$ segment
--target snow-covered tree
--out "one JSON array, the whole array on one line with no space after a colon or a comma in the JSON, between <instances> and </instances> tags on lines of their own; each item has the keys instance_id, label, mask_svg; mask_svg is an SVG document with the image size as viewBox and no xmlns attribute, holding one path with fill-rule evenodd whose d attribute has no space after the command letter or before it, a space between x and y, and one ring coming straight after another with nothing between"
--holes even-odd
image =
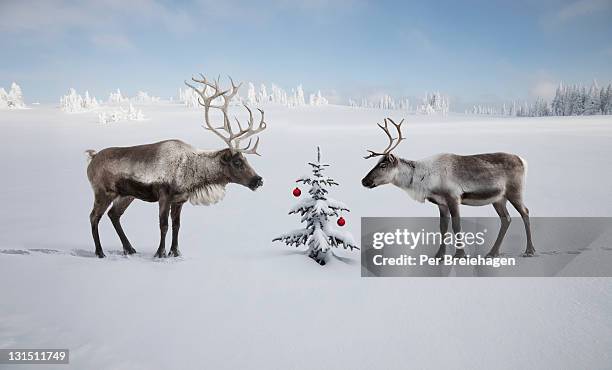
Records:
<instances>
[{"instance_id":1,"label":"snow-covered tree","mask_svg":"<svg viewBox=\"0 0 612 370\"><path fill-rule=\"evenodd\" d=\"M127 108L119 107L119 109L107 112L100 112L98 115L98 119L100 123L105 124L122 121L142 121L146 119L141 109L135 108L131 102Z\"/></svg>"},{"instance_id":2,"label":"snow-covered tree","mask_svg":"<svg viewBox=\"0 0 612 370\"><path fill-rule=\"evenodd\" d=\"M109 104L115 104L117 105L125 103L129 103L129 99L127 97L123 96L119 88L117 91L113 93L113 92L110 93L108 101Z\"/></svg>"},{"instance_id":3,"label":"snow-covered tree","mask_svg":"<svg viewBox=\"0 0 612 370\"><path fill-rule=\"evenodd\" d=\"M271 87L271 94L269 95L267 100L262 102L263 103L269 103L278 104L284 106L290 106L290 104L286 91L274 84L272 84ZM263 90L265 91L265 87Z\"/></svg>"},{"instance_id":4,"label":"snow-covered tree","mask_svg":"<svg viewBox=\"0 0 612 370\"><path fill-rule=\"evenodd\" d=\"M405 98L400 98L398 101L388 94L385 93L378 97L372 101L366 97L363 97L359 102L351 98L348 102L348 105L352 107L358 107L379 109L394 110L401 110L410 111L411 109L409 99Z\"/></svg>"},{"instance_id":5,"label":"snow-covered tree","mask_svg":"<svg viewBox=\"0 0 612 370\"><path fill-rule=\"evenodd\" d=\"M257 103L257 96L255 91L255 87L253 83L249 82L248 85L247 100L247 104L250 106L255 106Z\"/></svg>"},{"instance_id":6,"label":"snow-covered tree","mask_svg":"<svg viewBox=\"0 0 612 370\"><path fill-rule=\"evenodd\" d=\"M598 86L596 81L594 81L588 93L585 97L584 115L595 115L601 113L600 90Z\"/></svg>"},{"instance_id":7,"label":"snow-covered tree","mask_svg":"<svg viewBox=\"0 0 612 370\"><path fill-rule=\"evenodd\" d=\"M4 88L0 87L0 109L25 109L26 105L23 98L23 94L20 86L13 81L10 88L8 94Z\"/></svg>"},{"instance_id":8,"label":"snow-covered tree","mask_svg":"<svg viewBox=\"0 0 612 370\"><path fill-rule=\"evenodd\" d=\"M421 105L417 107L417 113L426 114L437 114L435 113L446 115L449 111L450 106L448 98L442 95L438 92L430 94L426 92L426 94Z\"/></svg>"},{"instance_id":9,"label":"snow-covered tree","mask_svg":"<svg viewBox=\"0 0 612 370\"><path fill-rule=\"evenodd\" d=\"M600 93L601 114L612 114L612 84L611 84L606 88L602 87Z\"/></svg>"},{"instance_id":10,"label":"snow-covered tree","mask_svg":"<svg viewBox=\"0 0 612 370\"><path fill-rule=\"evenodd\" d=\"M149 95L147 92L142 91L138 91L136 96L130 100L133 101L131 102L138 104L152 104L159 103L161 99L161 98L154 96Z\"/></svg>"},{"instance_id":11,"label":"snow-covered tree","mask_svg":"<svg viewBox=\"0 0 612 370\"><path fill-rule=\"evenodd\" d=\"M64 112L71 113L75 113L89 111L98 108L99 106L98 102L95 97L91 97L87 91L85 92L85 96L84 98L76 92L75 88L70 88L68 94L60 98L60 107Z\"/></svg>"},{"instance_id":12,"label":"snow-covered tree","mask_svg":"<svg viewBox=\"0 0 612 370\"><path fill-rule=\"evenodd\" d=\"M309 105L314 106L318 106L327 105L329 104L328 100L324 97L322 95L320 90L318 90L316 94L310 94L309 99Z\"/></svg>"},{"instance_id":13,"label":"snow-covered tree","mask_svg":"<svg viewBox=\"0 0 612 370\"><path fill-rule=\"evenodd\" d=\"M198 95L190 88L187 88L183 89L179 89L179 101L186 106L190 108L198 107L199 106L198 99Z\"/></svg>"},{"instance_id":14,"label":"snow-covered tree","mask_svg":"<svg viewBox=\"0 0 612 370\"><path fill-rule=\"evenodd\" d=\"M17 83L13 82L11 86L10 90L8 94L8 104L10 108L17 109L22 109L26 107L23 97L22 89Z\"/></svg>"},{"instance_id":15,"label":"snow-covered tree","mask_svg":"<svg viewBox=\"0 0 612 370\"><path fill-rule=\"evenodd\" d=\"M305 98L303 88L301 84L297 87L295 95L295 106L303 106L307 103L305 103Z\"/></svg>"},{"instance_id":16,"label":"snow-covered tree","mask_svg":"<svg viewBox=\"0 0 612 370\"><path fill-rule=\"evenodd\" d=\"M0 86L0 109L7 109L9 108L8 101L8 95L6 91L2 88Z\"/></svg>"},{"instance_id":17,"label":"snow-covered tree","mask_svg":"<svg viewBox=\"0 0 612 370\"><path fill-rule=\"evenodd\" d=\"M99 104L96 98L95 97L91 97L88 91L86 91L85 94L85 96L83 100L84 107L87 109L94 109L99 107Z\"/></svg>"},{"instance_id":18,"label":"snow-covered tree","mask_svg":"<svg viewBox=\"0 0 612 370\"><path fill-rule=\"evenodd\" d=\"M302 85L298 85L295 89L291 89L289 93L277 85L273 83L269 89L264 83L260 84L259 92L256 92L255 85L249 81L247 91L247 104L253 106L262 106L268 104L272 104L290 107L296 107L308 105L307 104L305 96L306 96ZM316 94L310 94L308 104L315 106L325 105L329 103L319 90Z\"/></svg>"},{"instance_id":19,"label":"snow-covered tree","mask_svg":"<svg viewBox=\"0 0 612 370\"><path fill-rule=\"evenodd\" d=\"M142 110L134 107L132 103L130 103L127 111L126 114L128 120L140 121L145 120L144 114L143 114Z\"/></svg>"},{"instance_id":20,"label":"snow-covered tree","mask_svg":"<svg viewBox=\"0 0 612 370\"><path fill-rule=\"evenodd\" d=\"M78 94L74 88L70 88L69 92L67 95L60 97L60 108L65 112L72 113L79 112L83 112L83 98Z\"/></svg>"},{"instance_id":21,"label":"snow-covered tree","mask_svg":"<svg viewBox=\"0 0 612 370\"><path fill-rule=\"evenodd\" d=\"M410 102L408 98L404 98L400 100L398 105L398 109L408 111L412 110L411 109Z\"/></svg>"},{"instance_id":22,"label":"snow-covered tree","mask_svg":"<svg viewBox=\"0 0 612 370\"><path fill-rule=\"evenodd\" d=\"M333 220L341 215L345 211L349 211L346 205L329 197L327 188L339 184L333 179L323 174L324 169L330 165L321 162L320 150L317 146L317 161L308 163L312 168L312 175L302 177L295 182L310 186L308 194L291 209L289 214L300 214L301 222L305 223L305 227L281 235L272 241L283 241L288 245L298 247L304 245L308 246L308 256L323 266L326 262L328 251L333 247L342 247L349 250L359 249L350 233L340 230L333 224ZM341 216L337 224L344 225L344 220Z\"/></svg>"},{"instance_id":23,"label":"snow-covered tree","mask_svg":"<svg viewBox=\"0 0 612 370\"><path fill-rule=\"evenodd\" d=\"M258 96L258 100L260 104L261 104L265 103L269 101L269 98L265 84L262 83L260 86L260 91Z\"/></svg>"}]
</instances>

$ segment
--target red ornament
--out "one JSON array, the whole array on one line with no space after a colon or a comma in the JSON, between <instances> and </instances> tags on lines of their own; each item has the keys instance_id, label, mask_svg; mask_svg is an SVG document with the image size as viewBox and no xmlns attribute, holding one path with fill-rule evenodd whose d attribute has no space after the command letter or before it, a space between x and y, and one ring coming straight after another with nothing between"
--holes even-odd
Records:
<instances>
[{"instance_id":1,"label":"red ornament","mask_svg":"<svg viewBox=\"0 0 612 370\"><path fill-rule=\"evenodd\" d=\"M341 217L337 220L337 224L340 226L344 226L346 223L345 219L342 217Z\"/></svg>"},{"instance_id":2,"label":"red ornament","mask_svg":"<svg viewBox=\"0 0 612 370\"><path fill-rule=\"evenodd\" d=\"M292 192L295 197L299 197L301 195L301 191L297 186L294 190L293 188L293 192Z\"/></svg>"}]
</instances>

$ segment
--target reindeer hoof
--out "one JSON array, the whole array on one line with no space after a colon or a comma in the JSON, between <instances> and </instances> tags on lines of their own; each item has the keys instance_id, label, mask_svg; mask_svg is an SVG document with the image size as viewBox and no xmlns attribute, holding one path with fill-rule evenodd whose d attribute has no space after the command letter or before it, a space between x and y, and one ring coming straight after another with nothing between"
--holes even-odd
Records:
<instances>
[{"instance_id":1,"label":"reindeer hoof","mask_svg":"<svg viewBox=\"0 0 612 370\"><path fill-rule=\"evenodd\" d=\"M533 257L535 255L535 251L534 249L532 250L526 250L523 254L522 256L525 257Z\"/></svg>"},{"instance_id":2,"label":"reindeer hoof","mask_svg":"<svg viewBox=\"0 0 612 370\"><path fill-rule=\"evenodd\" d=\"M135 249L134 248L130 246L129 248L124 248L124 254L127 255L131 255L137 253Z\"/></svg>"},{"instance_id":3,"label":"reindeer hoof","mask_svg":"<svg viewBox=\"0 0 612 370\"><path fill-rule=\"evenodd\" d=\"M106 257L104 253L105 252L99 251L101 252L97 252L95 253L98 258L104 258Z\"/></svg>"},{"instance_id":4,"label":"reindeer hoof","mask_svg":"<svg viewBox=\"0 0 612 370\"><path fill-rule=\"evenodd\" d=\"M167 255L165 250L160 251L159 249L154 256L154 257L161 258L166 258L167 256Z\"/></svg>"},{"instance_id":5,"label":"reindeer hoof","mask_svg":"<svg viewBox=\"0 0 612 370\"><path fill-rule=\"evenodd\" d=\"M170 252L168 254L169 257L179 257L181 255L179 251L177 250L170 250Z\"/></svg>"}]
</instances>

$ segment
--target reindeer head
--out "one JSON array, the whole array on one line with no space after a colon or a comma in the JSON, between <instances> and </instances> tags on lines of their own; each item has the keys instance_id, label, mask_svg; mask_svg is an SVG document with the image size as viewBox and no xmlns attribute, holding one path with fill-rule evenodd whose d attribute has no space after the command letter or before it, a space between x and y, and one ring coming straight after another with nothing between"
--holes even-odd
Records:
<instances>
[{"instance_id":1,"label":"reindeer head","mask_svg":"<svg viewBox=\"0 0 612 370\"><path fill-rule=\"evenodd\" d=\"M204 118L205 124L204 129L211 131L225 142L229 147L217 152L226 178L230 182L239 184L254 190L263 185L263 179L252 168L243 154L253 154L260 155L257 151L259 143L259 136L255 141L252 147L252 136L266 129L267 125L264 119L264 113L260 108L261 120L255 128L253 113L249 107L244 105L249 115L247 126L243 128L238 119L234 117L237 127L237 133L232 126L228 111L229 104L240 88L241 84L235 85L230 76L231 88L222 91L219 86L219 78L214 81L208 81L204 75L200 74L201 79L192 78L193 82L201 84L201 90L185 81L186 85L193 89L199 96L198 101L204 108ZM217 127L212 124L210 118L210 108L218 109L223 114L223 124ZM240 148L240 142L249 139L246 146Z\"/></svg>"},{"instance_id":2,"label":"reindeer head","mask_svg":"<svg viewBox=\"0 0 612 370\"><path fill-rule=\"evenodd\" d=\"M390 152L395 149L403 139L401 131L401 127L403 120L397 125L391 118L384 118L384 126L380 124L377 124L385 133L389 140L388 146L381 152L376 152L369 150L370 154L364 157L366 159L379 156L381 157L377 164L362 180L362 186L369 188L373 188L377 186L387 184L392 182L398 170L398 159ZM393 138L389 131L388 122L391 122L398 132L398 138Z\"/></svg>"}]
</instances>

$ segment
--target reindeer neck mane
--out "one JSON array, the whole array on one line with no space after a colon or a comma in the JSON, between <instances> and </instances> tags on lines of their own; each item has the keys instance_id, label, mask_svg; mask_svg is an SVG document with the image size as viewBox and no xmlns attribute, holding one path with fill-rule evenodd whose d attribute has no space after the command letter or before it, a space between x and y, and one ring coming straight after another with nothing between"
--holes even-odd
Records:
<instances>
[{"instance_id":1,"label":"reindeer neck mane","mask_svg":"<svg viewBox=\"0 0 612 370\"><path fill-rule=\"evenodd\" d=\"M193 205L211 205L216 203L223 199L225 195L225 186L220 184L206 184L192 190L189 194L189 202Z\"/></svg>"},{"instance_id":2,"label":"reindeer neck mane","mask_svg":"<svg viewBox=\"0 0 612 370\"><path fill-rule=\"evenodd\" d=\"M228 182L225 178L217 155L218 151L213 151L197 150L190 161L191 165L186 166L186 173L189 202L194 205L212 205L222 200L225 195L225 187ZM191 167L195 170L191 171L187 170Z\"/></svg>"},{"instance_id":3,"label":"reindeer neck mane","mask_svg":"<svg viewBox=\"0 0 612 370\"><path fill-rule=\"evenodd\" d=\"M412 161L399 158L399 168L395 179L394 184L408 193L411 198L421 203L425 201L429 193L430 173L431 172L429 166L419 161Z\"/></svg>"}]
</instances>

